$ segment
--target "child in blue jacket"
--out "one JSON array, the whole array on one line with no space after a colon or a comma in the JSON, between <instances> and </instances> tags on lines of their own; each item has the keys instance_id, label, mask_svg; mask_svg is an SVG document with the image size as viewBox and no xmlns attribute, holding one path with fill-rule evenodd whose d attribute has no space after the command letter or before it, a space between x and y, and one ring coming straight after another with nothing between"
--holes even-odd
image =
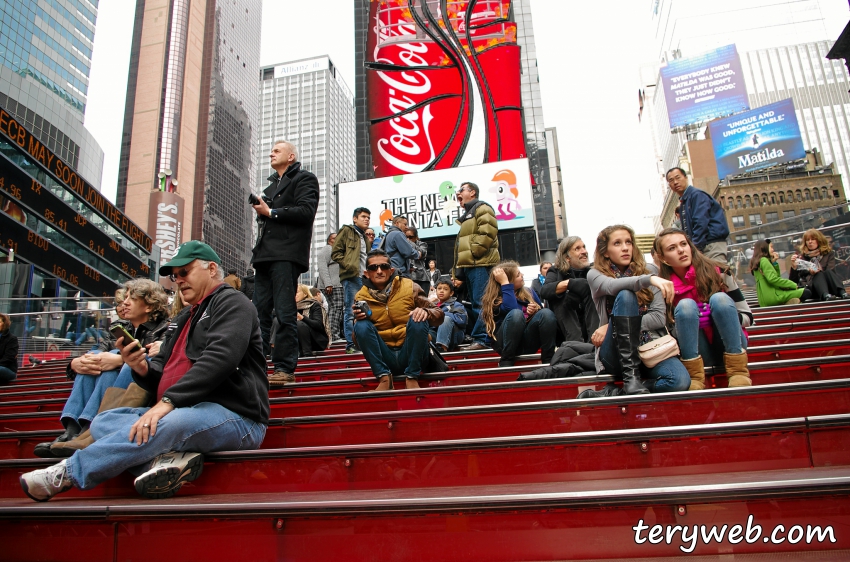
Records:
<instances>
[{"instance_id":1,"label":"child in blue jacket","mask_svg":"<svg viewBox=\"0 0 850 562\"><path fill-rule=\"evenodd\" d=\"M463 305L454 298L453 288L448 281L440 281L435 288L437 299L437 305L444 313L444 319L442 325L438 328L431 328L432 339L436 342L437 347L443 352L455 350L464 339L464 333L468 320L468 315Z\"/></svg>"}]
</instances>

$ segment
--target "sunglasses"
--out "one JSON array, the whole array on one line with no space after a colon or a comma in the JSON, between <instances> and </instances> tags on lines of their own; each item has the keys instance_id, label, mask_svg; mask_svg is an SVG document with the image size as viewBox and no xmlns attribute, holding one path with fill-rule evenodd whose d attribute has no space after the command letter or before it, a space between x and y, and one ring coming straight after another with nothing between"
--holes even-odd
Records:
<instances>
[{"instance_id":1,"label":"sunglasses","mask_svg":"<svg viewBox=\"0 0 850 562\"><path fill-rule=\"evenodd\" d=\"M386 271L392 268L391 264L387 263L383 263L379 264L369 264L366 269L373 272L378 270L379 269L383 270L381 271Z\"/></svg>"},{"instance_id":2,"label":"sunglasses","mask_svg":"<svg viewBox=\"0 0 850 562\"><path fill-rule=\"evenodd\" d=\"M191 270L184 267L174 273L167 276L170 281L175 282L179 278L186 278Z\"/></svg>"},{"instance_id":3,"label":"sunglasses","mask_svg":"<svg viewBox=\"0 0 850 562\"><path fill-rule=\"evenodd\" d=\"M365 236L370 237L375 237L375 234L373 233L365 233Z\"/></svg>"}]
</instances>

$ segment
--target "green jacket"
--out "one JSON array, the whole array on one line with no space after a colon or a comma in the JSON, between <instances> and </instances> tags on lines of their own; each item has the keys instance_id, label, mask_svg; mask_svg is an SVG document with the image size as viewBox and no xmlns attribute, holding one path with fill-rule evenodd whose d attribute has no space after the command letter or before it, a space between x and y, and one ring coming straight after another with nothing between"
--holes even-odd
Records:
<instances>
[{"instance_id":1,"label":"green jacket","mask_svg":"<svg viewBox=\"0 0 850 562\"><path fill-rule=\"evenodd\" d=\"M797 288L796 283L788 279L782 278L768 258L762 257L759 263L759 268L752 272L756 280L756 284L759 306L764 307L780 305L784 304L789 300L793 298L800 298L803 293L803 288Z\"/></svg>"},{"instance_id":2,"label":"green jacket","mask_svg":"<svg viewBox=\"0 0 850 562\"><path fill-rule=\"evenodd\" d=\"M340 265L339 272L339 276L340 282L348 279L357 278L362 275L361 266L361 241L363 238L356 228L351 225L344 225L339 231L332 248L331 259ZM367 243L367 254L370 248Z\"/></svg>"},{"instance_id":3,"label":"green jacket","mask_svg":"<svg viewBox=\"0 0 850 562\"><path fill-rule=\"evenodd\" d=\"M498 249L498 223L493 209L489 204L476 200L466 207L468 211L457 220L460 225L460 230L457 236L454 252L454 267L452 271L452 276L458 279L458 269L477 267L490 267L496 265L501 261Z\"/></svg>"}]
</instances>

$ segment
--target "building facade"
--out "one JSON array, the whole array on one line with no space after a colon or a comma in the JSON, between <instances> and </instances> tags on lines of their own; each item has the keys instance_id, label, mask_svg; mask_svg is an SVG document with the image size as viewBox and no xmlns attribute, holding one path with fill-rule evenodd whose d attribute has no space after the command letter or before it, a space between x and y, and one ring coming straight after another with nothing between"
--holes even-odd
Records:
<instances>
[{"instance_id":1,"label":"building facade","mask_svg":"<svg viewBox=\"0 0 850 562\"><path fill-rule=\"evenodd\" d=\"M474 29L493 30L492 22L506 23L505 28L515 25L515 33L511 30L502 38L495 38L493 44L497 46L506 39L508 44L516 44L519 48L518 59L520 88L519 106L515 103L510 107L503 107L498 111L519 110L519 126L522 137L522 155L513 155L503 159L522 157L528 158L535 186L534 201L538 250L543 255L556 250L559 238L559 226L565 226L565 221L556 220L556 216L564 214L555 202L560 200L561 186L550 175L550 156L543 116L530 4L530 0L513 0L509 3L492 1L479 2L472 17L490 22ZM370 102L375 96L369 93L370 34L380 25L370 19L371 2L367 0L354 0L355 30L355 92L357 181L375 177L376 163L373 157L373 141L370 137ZM423 26L410 24L410 30L388 31L388 40L407 34L413 34L426 45L431 45L436 37L429 37ZM426 21L430 17L440 17L441 4L434 0L427 0L428 13L422 8L414 14L413 20ZM448 2L447 7L449 19L455 18L452 26L460 30L465 23L454 2ZM483 100L499 100L505 94L484 92ZM433 151L439 153L444 146L438 144ZM447 55L445 67L449 67L451 57ZM433 65L422 72L433 72ZM502 14L503 7L508 7L507 13ZM443 23L443 28L449 30L450 26ZM475 163L495 160L481 160Z\"/></svg>"},{"instance_id":2,"label":"building facade","mask_svg":"<svg viewBox=\"0 0 850 562\"><path fill-rule=\"evenodd\" d=\"M85 0L56 0L44 1L10 0L0 3L0 106L30 131L48 149L73 167L94 187L100 189L104 155L102 149L84 126L84 121L98 3Z\"/></svg>"},{"instance_id":3,"label":"building facade","mask_svg":"<svg viewBox=\"0 0 850 562\"><path fill-rule=\"evenodd\" d=\"M327 56L263 67L260 71L260 128L258 151L259 156L253 189L257 194L269 185L268 176L274 172L269 166L267 156L276 140L287 140L298 148L298 158L303 168L314 173L319 180L320 198L314 228L311 249L310 270L303 275L303 282L312 285L317 275L317 253L326 243L327 236L338 229L336 187L340 182L353 181L356 176L355 147L355 121L353 95L333 63Z\"/></svg>"},{"instance_id":4,"label":"building facade","mask_svg":"<svg viewBox=\"0 0 850 562\"><path fill-rule=\"evenodd\" d=\"M224 266L244 271L250 262L254 214L247 201L256 171L259 112L256 71L259 66L262 0L231 2L175 0L137 0L118 179L117 204L136 222L147 225L158 212L157 205L151 206L152 193L161 189L170 190L181 200L183 221L176 244L195 238L211 245L222 258Z\"/></svg>"}]
</instances>

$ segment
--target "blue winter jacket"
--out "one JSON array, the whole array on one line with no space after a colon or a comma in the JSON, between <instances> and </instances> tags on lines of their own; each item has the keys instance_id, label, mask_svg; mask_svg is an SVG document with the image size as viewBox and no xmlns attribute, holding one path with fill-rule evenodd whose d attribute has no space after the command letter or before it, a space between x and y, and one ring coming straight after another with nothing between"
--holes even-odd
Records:
<instances>
[{"instance_id":1,"label":"blue winter jacket","mask_svg":"<svg viewBox=\"0 0 850 562\"><path fill-rule=\"evenodd\" d=\"M385 235L382 249L390 256L390 262L396 273L401 276L406 277L410 276L408 265L410 259L418 259L420 256L418 250L414 249L404 233L395 226L391 226Z\"/></svg>"},{"instance_id":2,"label":"blue winter jacket","mask_svg":"<svg viewBox=\"0 0 850 562\"><path fill-rule=\"evenodd\" d=\"M718 241L725 241L730 233L724 211L718 202L707 193L692 186L688 186L680 199L679 211L683 230L689 236L696 247L702 251L708 243Z\"/></svg>"},{"instance_id":3,"label":"blue winter jacket","mask_svg":"<svg viewBox=\"0 0 850 562\"><path fill-rule=\"evenodd\" d=\"M530 302L518 300L516 296L516 291L512 283L508 283L501 286L502 300L498 310L494 309L494 318L495 328L494 333L497 334L503 322L507 316L512 310L521 309L524 313ZM536 304L542 308L542 302L538 295L532 288L526 287L529 291ZM487 341L492 344L493 341L488 334Z\"/></svg>"},{"instance_id":4,"label":"blue winter jacket","mask_svg":"<svg viewBox=\"0 0 850 562\"><path fill-rule=\"evenodd\" d=\"M445 318L450 318L453 320L455 327L464 330L468 321L468 315L466 310L462 304L455 299L455 297L451 297L444 302L438 304L439 308L444 311Z\"/></svg>"}]
</instances>

